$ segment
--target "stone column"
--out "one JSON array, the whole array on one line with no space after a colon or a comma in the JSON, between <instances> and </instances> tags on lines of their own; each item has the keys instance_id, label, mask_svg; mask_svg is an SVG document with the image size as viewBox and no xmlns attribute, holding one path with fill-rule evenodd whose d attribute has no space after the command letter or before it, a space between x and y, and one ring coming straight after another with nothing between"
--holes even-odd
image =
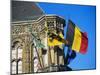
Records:
<instances>
[{"instance_id":1,"label":"stone column","mask_svg":"<svg viewBox=\"0 0 100 75\"><path fill-rule=\"evenodd\" d=\"M54 51L54 47L50 47L51 59L51 63L54 64L55 64L55 56Z\"/></svg>"}]
</instances>

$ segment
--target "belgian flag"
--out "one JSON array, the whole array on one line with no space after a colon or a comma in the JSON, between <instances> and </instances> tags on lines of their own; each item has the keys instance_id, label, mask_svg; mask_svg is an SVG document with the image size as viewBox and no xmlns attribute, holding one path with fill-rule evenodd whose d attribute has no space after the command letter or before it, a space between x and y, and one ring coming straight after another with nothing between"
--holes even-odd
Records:
<instances>
[{"instance_id":1,"label":"belgian flag","mask_svg":"<svg viewBox=\"0 0 100 75\"><path fill-rule=\"evenodd\" d=\"M87 52L88 42L88 38L86 33L81 32L79 28L70 20L68 22L67 32L67 36L66 39L68 42L69 47L73 50L77 52L79 52L83 54L85 54Z\"/></svg>"}]
</instances>

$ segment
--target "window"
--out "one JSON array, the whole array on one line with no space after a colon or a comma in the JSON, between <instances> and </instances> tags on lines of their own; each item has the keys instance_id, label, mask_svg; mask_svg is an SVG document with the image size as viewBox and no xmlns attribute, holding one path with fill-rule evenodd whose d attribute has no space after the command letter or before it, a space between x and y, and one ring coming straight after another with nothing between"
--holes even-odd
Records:
<instances>
[{"instance_id":1,"label":"window","mask_svg":"<svg viewBox=\"0 0 100 75\"><path fill-rule=\"evenodd\" d=\"M51 22L47 22L48 27L54 27L54 22L53 21Z\"/></svg>"},{"instance_id":2,"label":"window","mask_svg":"<svg viewBox=\"0 0 100 75\"><path fill-rule=\"evenodd\" d=\"M61 28L62 30L64 25L62 24L61 24Z\"/></svg>"},{"instance_id":3,"label":"window","mask_svg":"<svg viewBox=\"0 0 100 75\"><path fill-rule=\"evenodd\" d=\"M14 60L12 63L12 74L16 74L16 62Z\"/></svg>"},{"instance_id":4,"label":"window","mask_svg":"<svg viewBox=\"0 0 100 75\"><path fill-rule=\"evenodd\" d=\"M22 73L22 52L23 50L21 44L19 42L15 42L17 43L14 43L14 45L12 49L12 61L13 59L12 66L12 74Z\"/></svg>"},{"instance_id":5,"label":"window","mask_svg":"<svg viewBox=\"0 0 100 75\"><path fill-rule=\"evenodd\" d=\"M22 73L22 62L21 59L18 63L18 73Z\"/></svg>"},{"instance_id":6,"label":"window","mask_svg":"<svg viewBox=\"0 0 100 75\"><path fill-rule=\"evenodd\" d=\"M22 57L22 50L19 46L17 50L18 50L18 59L21 59Z\"/></svg>"},{"instance_id":7,"label":"window","mask_svg":"<svg viewBox=\"0 0 100 75\"><path fill-rule=\"evenodd\" d=\"M34 72L37 72L38 68L38 62L39 64L37 52L35 48L33 47L34 59L33 58L34 66Z\"/></svg>"},{"instance_id":8,"label":"window","mask_svg":"<svg viewBox=\"0 0 100 75\"><path fill-rule=\"evenodd\" d=\"M14 48L12 51L12 59L16 59L16 50Z\"/></svg>"}]
</instances>

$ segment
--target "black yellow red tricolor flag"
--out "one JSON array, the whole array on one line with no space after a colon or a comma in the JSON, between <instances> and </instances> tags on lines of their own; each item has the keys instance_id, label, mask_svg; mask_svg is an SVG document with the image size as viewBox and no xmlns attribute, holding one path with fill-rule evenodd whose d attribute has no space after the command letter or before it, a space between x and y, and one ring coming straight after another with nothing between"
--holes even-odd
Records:
<instances>
[{"instance_id":1,"label":"black yellow red tricolor flag","mask_svg":"<svg viewBox=\"0 0 100 75\"><path fill-rule=\"evenodd\" d=\"M88 38L86 33L81 32L79 28L70 20L68 21L67 34L66 40L68 41L69 47L73 50L77 52L79 52L83 54L85 54L87 52L88 42Z\"/></svg>"}]
</instances>

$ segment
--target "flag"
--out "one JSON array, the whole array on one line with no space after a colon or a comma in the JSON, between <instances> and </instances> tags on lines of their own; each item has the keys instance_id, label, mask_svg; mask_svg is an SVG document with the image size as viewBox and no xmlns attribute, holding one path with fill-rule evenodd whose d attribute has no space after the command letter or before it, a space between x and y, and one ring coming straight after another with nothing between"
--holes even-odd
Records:
<instances>
[{"instance_id":1,"label":"flag","mask_svg":"<svg viewBox=\"0 0 100 75\"><path fill-rule=\"evenodd\" d=\"M76 52L75 51L70 49L71 48L68 48L67 53L67 54L64 59L64 61L66 65L70 64L70 63L76 56Z\"/></svg>"},{"instance_id":2,"label":"flag","mask_svg":"<svg viewBox=\"0 0 100 75\"><path fill-rule=\"evenodd\" d=\"M55 46L64 44L64 37L62 33L59 33L58 35L54 33L49 33L48 36L48 46Z\"/></svg>"},{"instance_id":3,"label":"flag","mask_svg":"<svg viewBox=\"0 0 100 75\"><path fill-rule=\"evenodd\" d=\"M88 43L88 39L86 33L82 32L81 31L71 20L69 20L67 30L67 35L66 40L68 41L68 45L69 45L71 49L77 52L79 52L83 54L85 54L87 51Z\"/></svg>"}]
</instances>

